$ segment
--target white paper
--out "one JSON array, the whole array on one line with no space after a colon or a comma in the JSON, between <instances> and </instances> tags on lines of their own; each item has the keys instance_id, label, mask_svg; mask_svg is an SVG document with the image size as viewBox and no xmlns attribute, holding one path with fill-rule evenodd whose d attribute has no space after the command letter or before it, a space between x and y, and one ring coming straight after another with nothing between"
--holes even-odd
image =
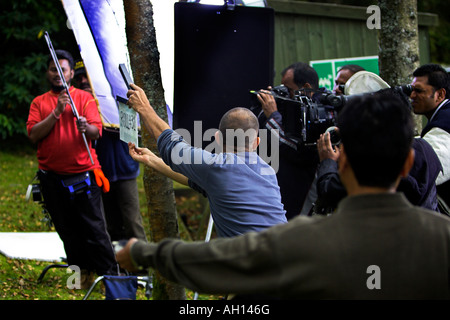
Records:
<instances>
[{"instance_id":1,"label":"white paper","mask_svg":"<svg viewBox=\"0 0 450 320\"><path fill-rule=\"evenodd\" d=\"M131 142L138 146L138 130L137 115L136 111L131 108L127 105L119 101L119 108L120 130L120 139L126 143Z\"/></svg>"}]
</instances>

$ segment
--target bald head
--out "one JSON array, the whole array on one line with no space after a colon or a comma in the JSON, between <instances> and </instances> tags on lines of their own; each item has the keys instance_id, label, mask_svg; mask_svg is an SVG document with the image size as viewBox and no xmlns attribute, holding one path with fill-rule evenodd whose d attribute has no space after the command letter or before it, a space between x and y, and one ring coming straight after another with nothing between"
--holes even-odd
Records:
<instances>
[{"instance_id":1,"label":"bald head","mask_svg":"<svg viewBox=\"0 0 450 320\"><path fill-rule=\"evenodd\" d=\"M252 151L258 146L258 131L259 125L258 120L254 113L248 109L237 107L230 110L224 114L220 122L219 127L220 140L224 148L227 152L232 151Z\"/></svg>"}]
</instances>

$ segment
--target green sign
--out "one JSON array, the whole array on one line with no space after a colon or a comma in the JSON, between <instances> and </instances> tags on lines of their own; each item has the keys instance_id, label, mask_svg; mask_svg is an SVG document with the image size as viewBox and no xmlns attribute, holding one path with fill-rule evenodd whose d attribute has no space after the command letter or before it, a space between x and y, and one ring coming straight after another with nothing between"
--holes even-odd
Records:
<instances>
[{"instance_id":1,"label":"green sign","mask_svg":"<svg viewBox=\"0 0 450 320\"><path fill-rule=\"evenodd\" d=\"M339 70L343 66L347 64L354 64L358 65L362 67L367 71L372 72L379 75L378 60L378 56L369 56L365 57L345 58L340 59L320 60L310 61L310 65L315 69L319 76L319 87L324 87L328 89L328 90L332 90L334 85L334 81Z\"/></svg>"}]
</instances>

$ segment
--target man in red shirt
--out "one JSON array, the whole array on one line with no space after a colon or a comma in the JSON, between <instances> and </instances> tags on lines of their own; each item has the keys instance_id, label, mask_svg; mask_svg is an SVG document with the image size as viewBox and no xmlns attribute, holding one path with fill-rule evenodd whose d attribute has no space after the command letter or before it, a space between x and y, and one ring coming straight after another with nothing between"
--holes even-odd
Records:
<instances>
[{"instance_id":1,"label":"man in red shirt","mask_svg":"<svg viewBox=\"0 0 450 320\"><path fill-rule=\"evenodd\" d=\"M45 206L51 217L56 230L63 241L68 263L79 267L82 271L82 282L86 274L91 274L95 271L98 275L117 274L118 269L110 239L106 229L101 198L101 190L96 182L94 171L101 168L91 142L101 137L102 124L94 98L91 94L69 85L74 75L74 61L69 52L62 50L55 50L73 101L79 115L78 122L72 111L69 98L54 62L50 57L48 64L47 78L51 86L51 90L35 98L31 104L27 124L27 129L30 140L37 144L37 156L39 164L39 170L38 175L44 199ZM81 133L85 133L93 163L92 163Z\"/></svg>"}]
</instances>

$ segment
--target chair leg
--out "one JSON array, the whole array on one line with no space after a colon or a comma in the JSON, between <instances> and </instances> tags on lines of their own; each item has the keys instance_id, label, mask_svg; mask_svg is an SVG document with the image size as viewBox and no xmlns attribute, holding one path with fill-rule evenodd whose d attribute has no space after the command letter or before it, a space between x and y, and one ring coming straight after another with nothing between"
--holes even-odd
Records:
<instances>
[{"instance_id":1,"label":"chair leg","mask_svg":"<svg viewBox=\"0 0 450 320\"><path fill-rule=\"evenodd\" d=\"M87 300L93 290L98 283L104 279L104 276L100 276L98 277L97 277L93 284L91 286L86 294L82 300Z\"/></svg>"},{"instance_id":2,"label":"chair leg","mask_svg":"<svg viewBox=\"0 0 450 320\"><path fill-rule=\"evenodd\" d=\"M138 283L139 282L144 282L145 284L145 295L147 299L150 299L152 296L153 288L152 281L152 277L146 276L137 276Z\"/></svg>"},{"instance_id":3,"label":"chair leg","mask_svg":"<svg viewBox=\"0 0 450 320\"><path fill-rule=\"evenodd\" d=\"M67 264L53 264L44 268L44 269L40 275L37 281L39 283L41 283L45 275L50 268L66 268L70 266Z\"/></svg>"}]
</instances>

